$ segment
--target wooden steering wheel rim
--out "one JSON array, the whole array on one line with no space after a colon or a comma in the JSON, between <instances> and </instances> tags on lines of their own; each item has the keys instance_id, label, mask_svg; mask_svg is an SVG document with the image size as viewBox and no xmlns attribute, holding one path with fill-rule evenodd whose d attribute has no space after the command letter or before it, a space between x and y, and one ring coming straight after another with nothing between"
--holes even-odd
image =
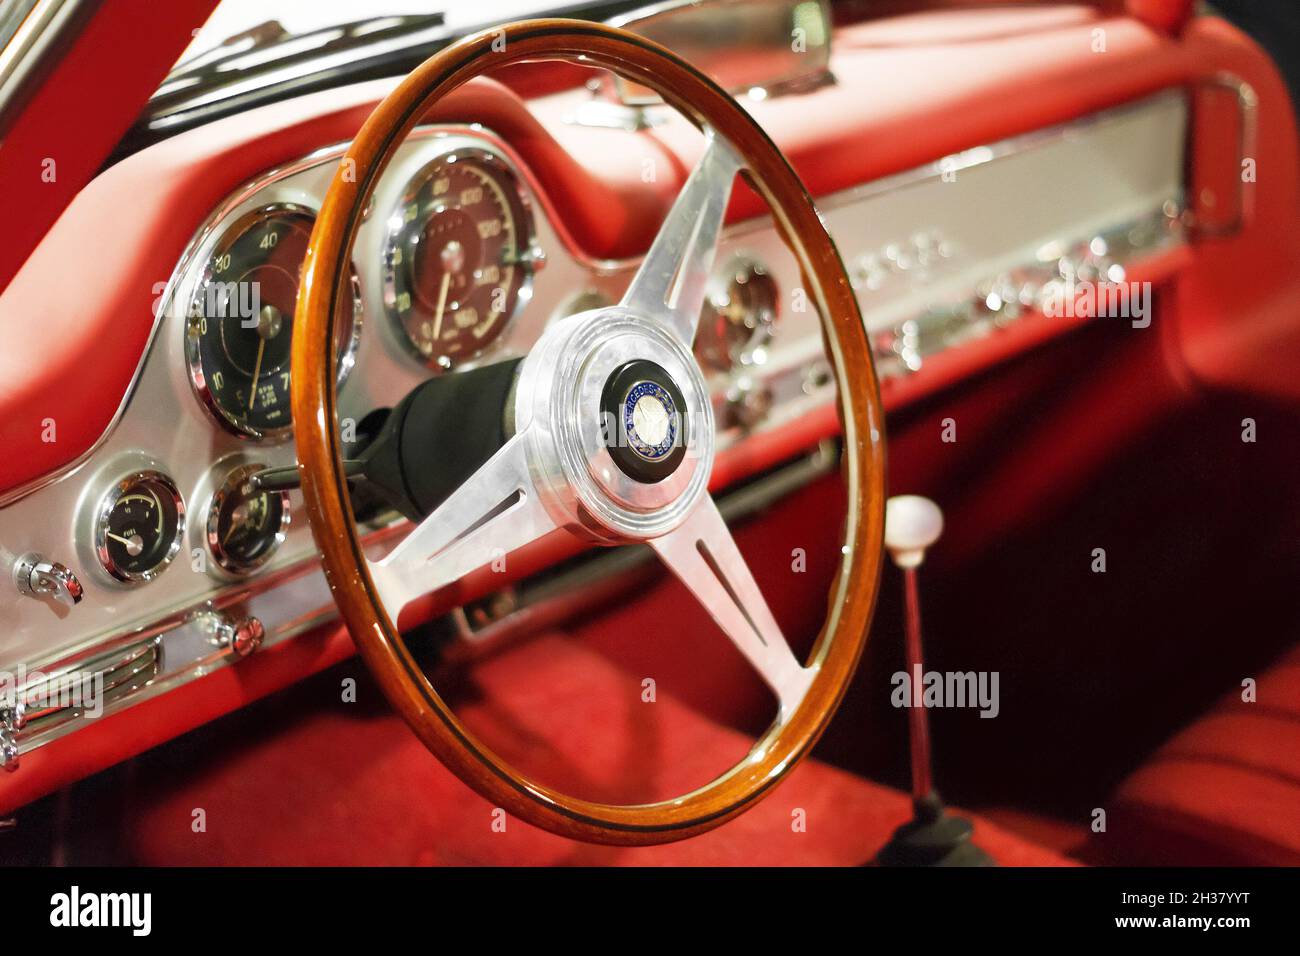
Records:
<instances>
[{"instance_id":1,"label":"wooden steering wheel rim","mask_svg":"<svg viewBox=\"0 0 1300 956\"><path fill-rule=\"evenodd\" d=\"M609 26L568 20L544 19L518 22L471 36L437 53L412 72L371 114L346 154L324 200L309 242L296 309L291 372L292 405L302 489L309 518L334 598L364 660L390 702L429 749L468 785L513 816L570 838L621 846L670 842L708 831L745 810L771 789L811 750L843 697L865 643L879 587L884 517L884 425L876 378L859 306L837 251L801 181L763 130L726 92L686 62L652 42ZM351 248L367 202L395 150L441 97L489 69L524 60L560 59L608 69L656 90L701 129L711 128L727 140L745 163L745 177L770 206L774 220L802 270L805 286L822 319L825 349L839 384L839 407L844 436L843 469L849 493L844 552L829 599L828 616L808 662L817 671L800 706L783 722L776 723L743 761L704 787L672 800L627 806L581 800L530 780L491 751L461 724L408 652L370 577L356 527L342 464L336 413L333 324L339 301L349 301Z\"/></svg>"}]
</instances>

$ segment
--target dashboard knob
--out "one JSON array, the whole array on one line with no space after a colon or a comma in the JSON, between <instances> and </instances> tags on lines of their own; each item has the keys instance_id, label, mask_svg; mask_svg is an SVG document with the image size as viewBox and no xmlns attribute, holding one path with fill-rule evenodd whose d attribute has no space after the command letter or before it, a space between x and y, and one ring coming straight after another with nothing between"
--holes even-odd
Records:
<instances>
[{"instance_id":1,"label":"dashboard knob","mask_svg":"<svg viewBox=\"0 0 1300 956\"><path fill-rule=\"evenodd\" d=\"M231 652L232 656L241 659L249 656L261 646L265 637L265 628L259 618L251 615L237 620L224 613L210 610L201 612L193 619L195 624L204 629L211 644Z\"/></svg>"},{"instance_id":2,"label":"dashboard knob","mask_svg":"<svg viewBox=\"0 0 1300 956\"><path fill-rule=\"evenodd\" d=\"M19 750L15 734L7 730L0 730L0 765L6 772L13 772L17 770L19 765Z\"/></svg>"},{"instance_id":3,"label":"dashboard knob","mask_svg":"<svg viewBox=\"0 0 1300 956\"><path fill-rule=\"evenodd\" d=\"M9 772L17 771L19 764L19 748L17 739L18 733L25 724L25 708L22 700L14 700L13 702L0 705L0 767Z\"/></svg>"},{"instance_id":4,"label":"dashboard knob","mask_svg":"<svg viewBox=\"0 0 1300 956\"><path fill-rule=\"evenodd\" d=\"M69 608L80 602L83 596L83 588L75 574L63 564L50 561L36 553L29 553L19 558L13 566L13 579L20 593L38 597L47 595Z\"/></svg>"},{"instance_id":5,"label":"dashboard knob","mask_svg":"<svg viewBox=\"0 0 1300 956\"><path fill-rule=\"evenodd\" d=\"M229 645L235 656L241 658L249 656L261 646L265 636L265 630L261 621L256 617L250 616L233 625Z\"/></svg>"}]
</instances>

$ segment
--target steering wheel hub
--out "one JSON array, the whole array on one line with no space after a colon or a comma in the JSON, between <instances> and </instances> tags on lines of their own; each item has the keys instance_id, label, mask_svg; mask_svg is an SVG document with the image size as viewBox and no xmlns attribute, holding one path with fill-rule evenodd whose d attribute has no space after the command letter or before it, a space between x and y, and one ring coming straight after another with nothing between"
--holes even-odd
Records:
<instances>
[{"instance_id":1,"label":"steering wheel hub","mask_svg":"<svg viewBox=\"0 0 1300 956\"><path fill-rule=\"evenodd\" d=\"M669 477L680 464L685 455L685 397L665 369L653 362L634 359L608 377L602 397L601 414L606 446L618 467L632 478L650 485Z\"/></svg>"},{"instance_id":2,"label":"steering wheel hub","mask_svg":"<svg viewBox=\"0 0 1300 956\"><path fill-rule=\"evenodd\" d=\"M527 430L535 439L530 445L553 507L601 539L616 543L662 536L680 523L706 491L714 453L714 419L706 382L688 347L670 328L618 306L577 314L551 327L524 362L516 392L516 432Z\"/></svg>"}]
</instances>

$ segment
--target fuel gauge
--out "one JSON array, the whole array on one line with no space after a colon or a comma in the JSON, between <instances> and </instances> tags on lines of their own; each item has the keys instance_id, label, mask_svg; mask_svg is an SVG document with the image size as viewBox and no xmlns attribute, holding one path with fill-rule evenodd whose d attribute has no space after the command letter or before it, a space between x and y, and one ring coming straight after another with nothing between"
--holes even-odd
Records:
<instances>
[{"instance_id":1,"label":"fuel gauge","mask_svg":"<svg viewBox=\"0 0 1300 956\"><path fill-rule=\"evenodd\" d=\"M137 582L150 580L157 576L174 557L180 548L185 506L175 485L167 476L155 471L139 471L123 478L106 494L101 502L96 522L95 539L97 557L106 571L122 582Z\"/></svg>"}]
</instances>

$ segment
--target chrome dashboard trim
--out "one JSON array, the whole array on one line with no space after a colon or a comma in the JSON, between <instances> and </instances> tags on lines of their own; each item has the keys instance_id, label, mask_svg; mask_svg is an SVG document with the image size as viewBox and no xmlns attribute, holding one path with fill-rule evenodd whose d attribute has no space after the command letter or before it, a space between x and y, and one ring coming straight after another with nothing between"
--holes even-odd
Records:
<instances>
[{"instance_id":1,"label":"chrome dashboard trim","mask_svg":"<svg viewBox=\"0 0 1300 956\"><path fill-rule=\"evenodd\" d=\"M1110 122L1164 100L1186 98L1182 88L1172 88L1068 121L945 156L930 163L817 198L817 205L824 214L867 198L900 190L1074 135L1093 126ZM248 181L210 215L183 252L156 309L153 325L130 383L111 421L94 444L71 463L0 494L0 509L76 471L99 449L121 418L135 390L158 331L161 318L167 312L180 279L187 273L192 256L209 240L212 229L232 210L267 186L346 154L348 142L323 147L293 162L278 166ZM478 137L500 149L515 166L540 203L550 225L574 259L600 277L634 271L640 257L619 260L594 258L580 248L526 164L510 146L478 123L421 126L411 133L411 139L449 133L463 133ZM736 240L771 227L771 215L763 215L727 226L723 240Z\"/></svg>"},{"instance_id":2,"label":"chrome dashboard trim","mask_svg":"<svg viewBox=\"0 0 1300 956\"><path fill-rule=\"evenodd\" d=\"M190 271L194 257L213 240L214 233L231 212L271 185L344 156L350 145L349 141L323 147L296 160L273 168L244 182L206 218L183 251L156 303L152 325L131 379L110 421L96 441L72 462L0 494L0 509L76 472L98 451L119 423L136 390L150 353L155 346L162 320L173 306L177 288ZM481 124L431 124L412 131L408 140L418 140L441 135L468 135L490 144L506 156L541 205L550 226L572 257L598 276L634 269L636 260L617 261L592 258L578 245L530 170L511 147Z\"/></svg>"},{"instance_id":3,"label":"chrome dashboard trim","mask_svg":"<svg viewBox=\"0 0 1300 956\"><path fill-rule=\"evenodd\" d=\"M294 605L291 615L266 630L263 649L339 618L318 559L309 559L227 589L210 601L173 611L157 621L83 647L71 653L41 658L27 668L27 673L41 672L51 676L75 672L85 662L144 641L158 641L163 663L157 676L130 694L108 704L103 715L107 716L240 660L226 649L210 644L210 632L203 624L204 618L247 608L258 609L257 601L286 586L300 587L296 600L281 595L281 605ZM79 727L75 722L61 725L47 732L18 737L20 753L27 753ZM367 548L380 547L406 530L406 522L399 520L364 534L363 543ZM0 693L8 686L0 683Z\"/></svg>"},{"instance_id":4,"label":"chrome dashboard trim","mask_svg":"<svg viewBox=\"0 0 1300 956\"><path fill-rule=\"evenodd\" d=\"M189 600L192 586L166 587L149 609L123 602L101 610L124 612L112 627L91 634L81 631L81 622L74 617L78 632L75 645L70 639L52 655L61 659L78 654L98 653L120 641L138 640L142 634L176 630L178 646L209 655L194 658L198 663L174 674L170 664L180 665L186 658L172 650L168 670L142 692L158 693L226 663L220 654L210 658L210 649L193 643L202 635L186 624L196 614L211 609L220 611L260 601L268 610L251 609L267 623L268 645L335 617L324 577L318 573L319 559L305 551L300 526L297 543L286 548L281 561L264 570L255 580L233 582L221 576L202 599ZM212 214L190 242L160 298L147 344L128 391L108 428L92 448L70 466L46 477L24 494L29 494L79 471L121 424L129 403L141 390L147 399L158 396L154 368L142 387L140 383L152 350L175 345L170 334L163 338L158 331L164 318L175 322L176 301L193 277L195 258L215 241L223 222L243 206L257 201L260 190L298 172L309 171L343 155L346 145L322 149L296 162L274 170L246 184ZM799 428L801 418L833 401L834 389L818 337L804 334L817 326L815 315L784 314L777 324L785 339L761 369L749 370L758 387L771 393L770 411L761 421L762 431L774 435L788 427ZM941 161L875 184L866 184L820 201L829 223L848 259L863 251L863 245L878 242L881 231L891 224L887 195L905 186L924 185L952 168ZM559 290L571 281L590 281L597 292L609 293L625 272L635 269L636 260L600 261L574 253L560 220L547 221L546 239L555 248L563 245L571 262L560 262L561 279L543 276L547 309L555 302L551 315L537 314L541 323L565 308ZM1102 122L1101 116L1116 117L1180 96L1180 91L1171 91L1070 124L1030 134L984 148L964 151L961 169L971 170L987 166L993 159L1027 152L1030 146L1059 141ZM773 264L781 241L770 228L770 216L735 224L724 232L719 262L741 252ZM717 422L719 448L746 439L753 425L738 425L726 413L728 380L721 374L709 379ZM1076 239L1076 215L1108 214L1121 206L1117 203L1100 210L1084 204L1071 205L1063 198L1061 211L1050 221L1068 223L1067 233L1059 236L1063 243ZM869 323L877 331L893 326L889 303L860 289ZM471 134L487 142L491 134L473 127L430 126L419 129L415 137ZM402 521L367 533L366 546L386 544L409 527ZM112 455L103 456L116 467L121 449L115 448L138 433L140 422L133 413L127 417L127 436L111 441ZM515 162L544 215L552 216L554 211L527 169ZM379 348L379 334L371 334L359 351L363 367L358 386L364 391L368 380L365 351ZM29 658L41 658L44 654L29 634L14 644ZM195 484L187 478L182 486L192 502L206 501L202 490L209 485ZM86 495L100 488L106 462L96 462L96 472L86 484ZM283 444L266 450L274 455L270 465L282 464L287 451ZM982 269L989 260L976 255L964 265L969 269ZM853 200L878 199L886 197L885 213L876 202L859 208ZM1144 184L1144 192L1134 187L1132 196L1145 202L1154 187ZM783 286L789 288L797 277L781 272ZM24 496L11 494L0 503L0 508ZM1157 126L1155 135L1163 138L1168 127ZM1011 247L1002 247L996 254L1004 259ZM171 351L154 358L171 362ZM1078 219L1078 230L1094 228ZM502 154L514 159L507 146L501 145ZM1128 151L1141 150L1150 136ZM214 467L209 459L202 466L210 473ZM372 289L368 287L370 305L376 304ZM62 500L67 494L56 489L54 496ZM193 547L196 541L191 533L187 546ZM319 184L319 176L311 180L314 190ZM193 451L193 442L185 443L185 450ZM944 281L962 280L945 274ZM58 622L49 617L56 634ZM172 445L170 454L177 455L177 445ZM13 653L8 660L16 662L19 656ZM218 451L226 446L213 442ZM44 639L43 630L34 634ZM170 462L158 463L165 469Z\"/></svg>"},{"instance_id":5,"label":"chrome dashboard trim","mask_svg":"<svg viewBox=\"0 0 1300 956\"><path fill-rule=\"evenodd\" d=\"M1069 120L949 154L922 165L815 198L818 209L825 213L880 195L891 193L947 176L953 176L1011 155L1023 153L1048 144L1075 137L1088 130L1124 119L1157 104L1185 100L1185 91L1181 88L1168 88L1159 92ZM771 225L771 216L763 215L734 224L727 232L733 238Z\"/></svg>"},{"instance_id":6,"label":"chrome dashboard trim","mask_svg":"<svg viewBox=\"0 0 1300 956\"><path fill-rule=\"evenodd\" d=\"M39 70L43 61L64 38L63 33L76 18L98 5L82 0L26 0L22 3L10 0L10 6L0 17L0 118L7 120L19 94Z\"/></svg>"}]
</instances>

